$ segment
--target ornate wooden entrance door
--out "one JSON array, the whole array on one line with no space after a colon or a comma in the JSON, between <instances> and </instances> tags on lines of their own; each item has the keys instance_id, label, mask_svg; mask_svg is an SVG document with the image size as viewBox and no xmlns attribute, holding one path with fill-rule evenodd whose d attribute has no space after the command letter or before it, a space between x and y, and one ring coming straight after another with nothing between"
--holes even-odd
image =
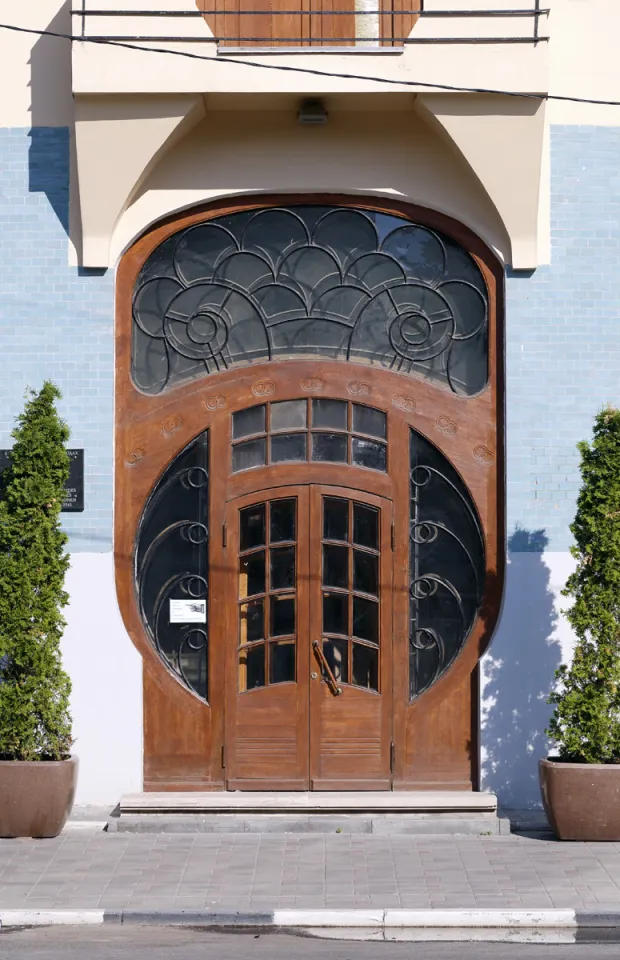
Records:
<instances>
[{"instance_id":1,"label":"ornate wooden entrance door","mask_svg":"<svg viewBox=\"0 0 620 960\"><path fill-rule=\"evenodd\" d=\"M392 705L391 650L392 589L391 504L388 500L337 487L311 485L275 488L231 501L227 510L228 595L226 620L227 652L227 693L226 756L227 786L232 789L389 789Z\"/></svg>"},{"instance_id":2,"label":"ornate wooden entrance door","mask_svg":"<svg viewBox=\"0 0 620 960\"><path fill-rule=\"evenodd\" d=\"M476 236L446 217L399 202L355 197L285 197L280 195L219 201L158 225L138 240L122 259L118 276L115 557L118 598L127 628L144 660L144 785L147 790L319 788L468 789L477 785L477 664L491 637L499 608L503 583L502 267ZM376 540L367 534L376 517Z\"/></svg>"}]
</instances>

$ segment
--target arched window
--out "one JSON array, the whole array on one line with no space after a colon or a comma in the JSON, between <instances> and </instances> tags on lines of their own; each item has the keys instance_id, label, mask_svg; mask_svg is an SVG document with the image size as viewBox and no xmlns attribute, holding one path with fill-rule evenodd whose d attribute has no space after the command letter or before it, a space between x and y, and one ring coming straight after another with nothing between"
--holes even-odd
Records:
<instances>
[{"instance_id":1,"label":"arched window","mask_svg":"<svg viewBox=\"0 0 620 960\"><path fill-rule=\"evenodd\" d=\"M156 394L189 379L207 376L233 366L287 357L324 357L377 366L434 381L465 397L475 395L486 386L488 374L488 304L486 284L474 259L456 242L440 232L393 215L359 209L303 205L235 213L192 226L166 239L150 255L137 278L133 302L132 376L138 389Z\"/></svg>"}]
</instances>

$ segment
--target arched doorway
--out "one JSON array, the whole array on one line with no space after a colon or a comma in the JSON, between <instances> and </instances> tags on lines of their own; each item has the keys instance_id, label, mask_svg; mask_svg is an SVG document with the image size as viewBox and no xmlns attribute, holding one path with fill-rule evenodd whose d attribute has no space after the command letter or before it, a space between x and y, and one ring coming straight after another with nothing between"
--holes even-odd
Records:
<instances>
[{"instance_id":1,"label":"arched doorway","mask_svg":"<svg viewBox=\"0 0 620 960\"><path fill-rule=\"evenodd\" d=\"M118 591L125 622L145 661L145 789L365 789L477 786L477 662L492 633L502 582L501 421L497 318L502 272L479 240L448 219L401 204L378 205L354 199L278 197L204 209L159 226L135 243L119 267L118 297L116 546Z\"/></svg>"}]
</instances>

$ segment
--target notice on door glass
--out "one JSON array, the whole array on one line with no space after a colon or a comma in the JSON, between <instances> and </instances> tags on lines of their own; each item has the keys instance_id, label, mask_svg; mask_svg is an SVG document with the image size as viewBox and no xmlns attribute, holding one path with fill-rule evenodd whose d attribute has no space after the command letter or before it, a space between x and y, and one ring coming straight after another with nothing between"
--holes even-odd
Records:
<instances>
[{"instance_id":1,"label":"notice on door glass","mask_svg":"<svg viewBox=\"0 0 620 960\"><path fill-rule=\"evenodd\" d=\"M169 623L206 623L206 600L193 599L189 600L183 599L170 599L170 610Z\"/></svg>"}]
</instances>

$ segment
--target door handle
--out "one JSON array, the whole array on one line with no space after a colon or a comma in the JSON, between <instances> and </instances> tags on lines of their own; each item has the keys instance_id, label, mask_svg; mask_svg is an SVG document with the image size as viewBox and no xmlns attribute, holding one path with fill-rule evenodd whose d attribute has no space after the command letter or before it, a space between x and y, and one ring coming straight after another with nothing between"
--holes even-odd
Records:
<instances>
[{"instance_id":1,"label":"door handle","mask_svg":"<svg viewBox=\"0 0 620 960\"><path fill-rule=\"evenodd\" d=\"M333 695L338 696L342 694L342 688L338 686L338 685L323 651L319 640L314 640L312 645L315 653L315 655L320 664L327 683Z\"/></svg>"}]
</instances>

